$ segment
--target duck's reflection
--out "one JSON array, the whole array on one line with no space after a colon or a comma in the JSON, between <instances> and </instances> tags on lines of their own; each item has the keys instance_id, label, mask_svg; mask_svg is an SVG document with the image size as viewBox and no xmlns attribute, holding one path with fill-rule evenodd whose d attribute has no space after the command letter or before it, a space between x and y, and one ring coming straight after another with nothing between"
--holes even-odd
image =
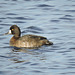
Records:
<instances>
[{"instance_id":1,"label":"duck's reflection","mask_svg":"<svg viewBox=\"0 0 75 75\"><path fill-rule=\"evenodd\" d=\"M25 48L21 48L13 47L15 48L11 48L11 52L7 55L11 58L9 59L15 63L18 63L27 62L25 63L29 62L30 62L30 61L33 56L32 56L33 54L36 58L37 57L42 53L38 51L38 48L31 49L27 48L29 49Z\"/></svg>"},{"instance_id":2,"label":"duck's reflection","mask_svg":"<svg viewBox=\"0 0 75 75\"><path fill-rule=\"evenodd\" d=\"M27 48L23 47L21 48L15 47L11 50L14 52L19 52L30 53L30 52L40 49L37 47L31 47Z\"/></svg>"}]
</instances>

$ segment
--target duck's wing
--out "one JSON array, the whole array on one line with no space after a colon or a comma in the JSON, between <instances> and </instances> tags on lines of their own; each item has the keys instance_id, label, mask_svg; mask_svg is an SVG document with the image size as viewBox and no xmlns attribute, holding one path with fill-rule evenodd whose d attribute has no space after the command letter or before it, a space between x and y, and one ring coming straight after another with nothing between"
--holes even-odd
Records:
<instances>
[{"instance_id":1,"label":"duck's wing","mask_svg":"<svg viewBox=\"0 0 75 75\"><path fill-rule=\"evenodd\" d=\"M48 42L47 38L41 36L33 35L25 35L23 36L19 39L19 42L24 45L24 47L38 47L44 45L51 45L53 43L49 41Z\"/></svg>"},{"instance_id":2,"label":"duck's wing","mask_svg":"<svg viewBox=\"0 0 75 75\"><path fill-rule=\"evenodd\" d=\"M22 36L19 40L24 41L36 41L39 42L37 41L47 40L47 38L45 37L34 35L26 35Z\"/></svg>"},{"instance_id":3,"label":"duck's wing","mask_svg":"<svg viewBox=\"0 0 75 75\"><path fill-rule=\"evenodd\" d=\"M38 39L41 40L46 39L48 38L40 36L34 35L29 35L28 34L29 38L34 39Z\"/></svg>"}]
</instances>

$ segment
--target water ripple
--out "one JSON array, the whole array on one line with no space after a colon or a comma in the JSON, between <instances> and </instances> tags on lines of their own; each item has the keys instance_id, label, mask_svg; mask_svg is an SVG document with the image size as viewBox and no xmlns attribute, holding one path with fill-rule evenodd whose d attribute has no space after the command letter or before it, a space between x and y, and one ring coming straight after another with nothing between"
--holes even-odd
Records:
<instances>
[{"instance_id":1,"label":"water ripple","mask_svg":"<svg viewBox=\"0 0 75 75\"><path fill-rule=\"evenodd\" d=\"M38 5L38 7L53 7L55 6L43 4L39 4L41 5Z\"/></svg>"},{"instance_id":2,"label":"water ripple","mask_svg":"<svg viewBox=\"0 0 75 75\"><path fill-rule=\"evenodd\" d=\"M23 17L7 17L8 19L12 19L23 20L34 20L31 18L25 17L27 18Z\"/></svg>"},{"instance_id":3,"label":"water ripple","mask_svg":"<svg viewBox=\"0 0 75 75\"><path fill-rule=\"evenodd\" d=\"M12 13L8 13L5 15L16 15L18 14Z\"/></svg>"},{"instance_id":4,"label":"water ripple","mask_svg":"<svg viewBox=\"0 0 75 75\"><path fill-rule=\"evenodd\" d=\"M29 26L31 27L27 27L27 29L33 29L31 30L35 29L34 30L42 31L42 29L35 26Z\"/></svg>"},{"instance_id":5,"label":"water ripple","mask_svg":"<svg viewBox=\"0 0 75 75\"><path fill-rule=\"evenodd\" d=\"M64 10L67 12L73 12L74 14L75 10Z\"/></svg>"},{"instance_id":6,"label":"water ripple","mask_svg":"<svg viewBox=\"0 0 75 75\"><path fill-rule=\"evenodd\" d=\"M25 23L27 22L21 21L13 21L13 23Z\"/></svg>"},{"instance_id":7,"label":"water ripple","mask_svg":"<svg viewBox=\"0 0 75 75\"><path fill-rule=\"evenodd\" d=\"M56 23L60 21L61 20L51 20L51 22L55 22Z\"/></svg>"},{"instance_id":8,"label":"water ripple","mask_svg":"<svg viewBox=\"0 0 75 75\"><path fill-rule=\"evenodd\" d=\"M3 17L1 18L0 19L7 19Z\"/></svg>"}]
</instances>

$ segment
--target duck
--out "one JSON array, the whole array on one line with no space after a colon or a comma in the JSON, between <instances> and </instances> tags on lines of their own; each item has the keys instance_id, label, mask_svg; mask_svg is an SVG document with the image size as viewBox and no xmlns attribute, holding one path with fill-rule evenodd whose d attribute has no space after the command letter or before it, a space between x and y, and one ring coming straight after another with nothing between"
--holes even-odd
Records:
<instances>
[{"instance_id":1,"label":"duck","mask_svg":"<svg viewBox=\"0 0 75 75\"><path fill-rule=\"evenodd\" d=\"M28 34L21 36L21 32L20 28L16 25L12 25L7 33L4 34L12 34L13 36L10 40L10 44L9 42L10 46L19 47L24 47L28 48L39 47L45 45L53 45L53 42L49 41L46 37L36 35Z\"/></svg>"}]
</instances>

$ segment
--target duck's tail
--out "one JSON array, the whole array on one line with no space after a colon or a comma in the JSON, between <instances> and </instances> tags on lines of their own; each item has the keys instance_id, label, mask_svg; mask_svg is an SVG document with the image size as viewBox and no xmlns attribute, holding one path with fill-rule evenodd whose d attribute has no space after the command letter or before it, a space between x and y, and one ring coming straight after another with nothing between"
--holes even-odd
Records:
<instances>
[{"instance_id":1,"label":"duck's tail","mask_svg":"<svg viewBox=\"0 0 75 75\"><path fill-rule=\"evenodd\" d=\"M53 42L46 40L46 45L53 45Z\"/></svg>"},{"instance_id":2,"label":"duck's tail","mask_svg":"<svg viewBox=\"0 0 75 75\"><path fill-rule=\"evenodd\" d=\"M53 45L53 42L46 40L48 39L43 39L45 40L42 40L43 45Z\"/></svg>"}]
</instances>

